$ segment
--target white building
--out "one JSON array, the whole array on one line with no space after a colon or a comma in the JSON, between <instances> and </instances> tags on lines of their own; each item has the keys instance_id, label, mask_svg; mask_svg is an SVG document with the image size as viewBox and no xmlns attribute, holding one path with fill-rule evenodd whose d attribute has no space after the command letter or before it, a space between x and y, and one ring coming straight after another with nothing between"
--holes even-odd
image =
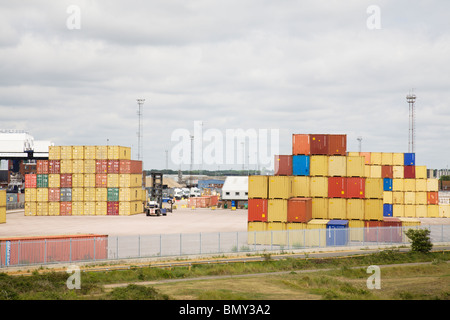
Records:
<instances>
[{"instance_id":1,"label":"white building","mask_svg":"<svg viewBox=\"0 0 450 320\"><path fill-rule=\"evenodd\" d=\"M248 201L248 176L230 176L226 178L226 179L222 188L222 200L243 200Z\"/></svg>"},{"instance_id":2,"label":"white building","mask_svg":"<svg viewBox=\"0 0 450 320\"><path fill-rule=\"evenodd\" d=\"M0 158L28 158L30 152L32 152L35 158L44 158L48 157L48 147L55 144L49 141L35 140L29 133L22 130L10 130L0 129Z\"/></svg>"}]
</instances>

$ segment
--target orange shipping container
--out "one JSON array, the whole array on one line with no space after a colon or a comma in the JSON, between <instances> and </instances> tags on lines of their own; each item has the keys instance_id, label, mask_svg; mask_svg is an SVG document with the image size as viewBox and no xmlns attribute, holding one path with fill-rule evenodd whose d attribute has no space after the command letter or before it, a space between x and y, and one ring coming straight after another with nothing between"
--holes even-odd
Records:
<instances>
[{"instance_id":1,"label":"orange shipping container","mask_svg":"<svg viewBox=\"0 0 450 320\"><path fill-rule=\"evenodd\" d=\"M142 173L142 169L143 169L142 165L142 161L134 160L120 160L119 163L119 173L129 173L133 174Z\"/></svg>"},{"instance_id":2,"label":"orange shipping container","mask_svg":"<svg viewBox=\"0 0 450 320\"><path fill-rule=\"evenodd\" d=\"M287 218L287 222L298 222L305 223L309 222L312 218L312 198L292 198L288 200L287 208L288 206Z\"/></svg>"},{"instance_id":3,"label":"orange shipping container","mask_svg":"<svg viewBox=\"0 0 450 320\"><path fill-rule=\"evenodd\" d=\"M439 204L439 201L438 192L427 192L427 204L430 205L435 205Z\"/></svg>"},{"instance_id":4,"label":"orange shipping container","mask_svg":"<svg viewBox=\"0 0 450 320\"><path fill-rule=\"evenodd\" d=\"M310 155L310 135L308 134L293 134L292 137L292 146L293 150L292 151L293 155Z\"/></svg>"},{"instance_id":5,"label":"orange shipping container","mask_svg":"<svg viewBox=\"0 0 450 320\"><path fill-rule=\"evenodd\" d=\"M346 155L347 143L347 136L344 134L339 135L337 134L331 134L329 135L328 136L328 155L340 155L344 156Z\"/></svg>"},{"instance_id":6,"label":"orange shipping container","mask_svg":"<svg viewBox=\"0 0 450 320\"><path fill-rule=\"evenodd\" d=\"M37 160L37 164L36 173L39 174L48 174L48 160Z\"/></svg>"}]
</instances>

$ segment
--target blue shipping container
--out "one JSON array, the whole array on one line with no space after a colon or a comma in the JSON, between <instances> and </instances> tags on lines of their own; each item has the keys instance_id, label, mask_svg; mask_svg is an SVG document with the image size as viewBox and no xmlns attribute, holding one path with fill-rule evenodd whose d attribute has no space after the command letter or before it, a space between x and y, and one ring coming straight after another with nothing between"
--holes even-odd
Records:
<instances>
[{"instance_id":1,"label":"blue shipping container","mask_svg":"<svg viewBox=\"0 0 450 320\"><path fill-rule=\"evenodd\" d=\"M393 205L391 204L383 204L383 216L386 217L392 217L393 215Z\"/></svg>"},{"instance_id":2,"label":"blue shipping container","mask_svg":"<svg viewBox=\"0 0 450 320\"><path fill-rule=\"evenodd\" d=\"M309 176L310 174L310 157L307 155L294 155L293 158L293 175L300 176Z\"/></svg>"},{"instance_id":3,"label":"blue shipping container","mask_svg":"<svg viewBox=\"0 0 450 320\"><path fill-rule=\"evenodd\" d=\"M415 153L404 153L404 165L406 166L415 165Z\"/></svg>"},{"instance_id":4,"label":"blue shipping container","mask_svg":"<svg viewBox=\"0 0 450 320\"><path fill-rule=\"evenodd\" d=\"M393 182L391 181L394 181L390 178L385 178L384 177L383 182L384 191L392 191Z\"/></svg>"},{"instance_id":5,"label":"blue shipping container","mask_svg":"<svg viewBox=\"0 0 450 320\"><path fill-rule=\"evenodd\" d=\"M338 246L347 245L348 241L348 220L331 220L327 223L326 232L326 236L327 246Z\"/></svg>"}]
</instances>

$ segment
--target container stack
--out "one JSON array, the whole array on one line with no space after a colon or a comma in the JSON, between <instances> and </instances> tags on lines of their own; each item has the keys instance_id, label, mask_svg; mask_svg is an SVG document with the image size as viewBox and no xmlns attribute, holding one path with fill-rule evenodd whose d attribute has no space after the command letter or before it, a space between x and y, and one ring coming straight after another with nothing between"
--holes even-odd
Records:
<instances>
[{"instance_id":1,"label":"container stack","mask_svg":"<svg viewBox=\"0 0 450 320\"><path fill-rule=\"evenodd\" d=\"M6 190L0 190L0 223L6 223L6 213L7 197Z\"/></svg>"},{"instance_id":2,"label":"container stack","mask_svg":"<svg viewBox=\"0 0 450 320\"><path fill-rule=\"evenodd\" d=\"M69 215L131 215L143 212L143 201L145 194L143 187L143 174L142 161L131 160L131 148L120 146L49 146L49 160L37 160L37 173L25 175L25 215L58 215L62 216Z\"/></svg>"},{"instance_id":3,"label":"container stack","mask_svg":"<svg viewBox=\"0 0 450 320\"><path fill-rule=\"evenodd\" d=\"M399 225L403 223L419 225L418 217L439 217L438 190L438 179L427 179L426 166L416 166L414 153L371 153L347 152L346 135L312 134L292 134L292 155L275 155L274 176L250 176L248 190L248 231L266 231L306 229L365 228ZM369 235L365 234L366 240Z\"/></svg>"}]
</instances>

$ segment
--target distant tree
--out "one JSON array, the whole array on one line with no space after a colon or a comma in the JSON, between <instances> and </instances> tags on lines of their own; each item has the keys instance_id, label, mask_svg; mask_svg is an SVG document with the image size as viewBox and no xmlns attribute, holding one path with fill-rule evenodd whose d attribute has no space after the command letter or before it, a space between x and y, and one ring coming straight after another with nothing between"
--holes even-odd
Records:
<instances>
[{"instance_id":1,"label":"distant tree","mask_svg":"<svg viewBox=\"0 0 450 320\"><path fill-rule=\"evenodd\" d=\"M450 181L450 176L446 175L442 176L440 178L441 181Z\"/></svg>"},{"instance_id":2,"label":"distant tree","mask_svg":"<svg viewBox=\"0 0 450 320\"><path fill-rule=\"evenodd\" d=\"M426 229L408 229L405 233L407 237L411 240L411 251L416 252L420 252L427 253L431 250L433 245L432 244L429 236L430 234L430 230Z\"/></svg>"}]
</instances>

